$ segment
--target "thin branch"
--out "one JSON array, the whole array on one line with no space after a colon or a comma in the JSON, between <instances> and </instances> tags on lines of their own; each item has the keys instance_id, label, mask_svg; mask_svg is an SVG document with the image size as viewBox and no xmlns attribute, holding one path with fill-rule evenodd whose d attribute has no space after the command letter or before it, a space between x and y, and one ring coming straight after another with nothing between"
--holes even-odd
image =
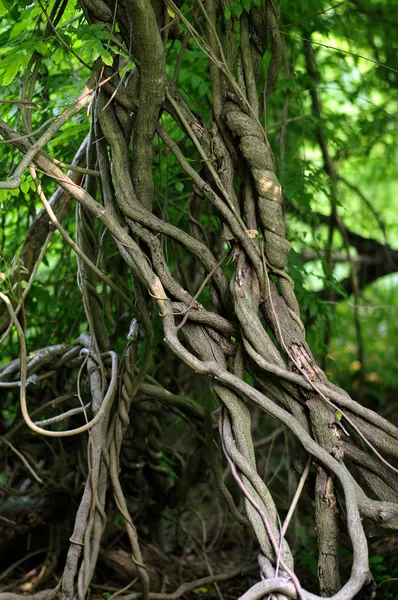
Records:
<instances>
[{"instance_id":1,"label":"thin branch","mask_svg":"<svg viewBox=\"0 0 398 600\"><path fill-rule=\"evenodd\" d=\"M313 41L312 39L305 38L305 37L293 34L290 34L284 31L281 31L282 34L287 35L294 38L303 40L310 43L311 45L315 45L319 46L349 55L375 64L380 67L384 68L393 72L398 73L398 70L391 67L387 65L381 63L375 60L353 52L347 51L337 47Z\"/></svg>"},{"instance_id":2,"label":"thin branch","mask_svg":"<svg viewBox=\"0 0 398 600\"><path fill-rule=\"evenodd\" d=\"M39 180L37 176L35 168L31 165L30 169L32 178L36 186L37 193L47 212L51 221L55 227L57 229L68 244L91 270L115 292L129 307L135 315L135 305L117 286L117 285L108 278L87 256L81 249L72 239L60 223L57 218L44 194Z\"/></svg>"},{"instance_id":3,"label":"thin branch","mask_svg":"<svg viewBox=\"0 0 398 600\"><path fill-rule=\"evenodd\" d=\"M93 91L94 90L86 86L83 93L77 101L68 110L64 112L54 124L50 126L47 130L36 143L32 145L25 155L21 162L15 171L11 180L9 181L0 181L0 189L18 189L21 183L21 177L26 168L30 165L36 156L40 151L52 138L55 132L59 129L85 106L89 100Z\"/></svg>"},{"instance_id":4,"label":"thin branch","mask_svg":"<svg viewBox=\"0 0 398 600\"><path fill-rule=\"evenodd\" d=\"M0 440L6 444L20 459L31 474L34 478L37 481L41 484L43 484L44 483L42 479L38 476L27 460L22 453L17 450L14 445L2 436L0 436Z\"/></svg>"}]
</instances>

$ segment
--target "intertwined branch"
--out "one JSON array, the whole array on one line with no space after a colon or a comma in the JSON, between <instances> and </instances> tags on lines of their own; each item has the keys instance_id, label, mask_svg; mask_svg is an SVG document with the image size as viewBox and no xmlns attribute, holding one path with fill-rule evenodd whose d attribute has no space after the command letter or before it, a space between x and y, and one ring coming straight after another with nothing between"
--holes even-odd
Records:
<instances>
[{"instance_id":1,"label":"intertwined branch","mask_svg":"<svg viewBox=\"0 0 398 600\"><path fill-rule=\"evenodd\" d=\"M307 344L292 280L286 271L290 247L282 209L283 193L276 175L272 149L259 119L276 84L283 51L274 4L270 2L237 19L223 19L218 29L215 2L208 0L190 20L172 3L176 19L209 57L214 119L210 128L195 114L166 73L164 27L169 29L168 37L182 35L161 3L157 8L147 0L109 2L81 0L84 13L89 23L118 24L124 47L136 64L124 83L115 69L97 65L82 97L35 141L0 121L0 135L25 156L10 181L0 182L3 189L18 187L22 172L29 167L48 218L77 253L79 284L91 336L81 336L74 348L56 347L39 351L28 361L25 336L15 313L16 302L1 294L20 339L21 357L0 371L0 386L19 385L23 419L34 432L59 437L89 431L89 470L60 584L49 596L84 599L93 576L106 520L106 493L109 485L125 523L142 591L126 594L123 598L177 598L187 590L179 588L175 593L154 593L119 477L122 467L123 439L133 428L132 446L139 440L140 422L147 446L137 454L159 471L159 423L150 404L140 406L136 399L141 392L207 425L207 451L211 455L213 416L190 401L174 395L148 379L154 344L153 330L157 312L161 316L165 344L176 358L205 379L222 405L219 439L227 461L244 498L246 514L258 540L261 580L240 598L252 600L271 594L279 600L287 597L314 600L319 597L302 589L288 542L274 500L257 470L250 420L255 406L283 424L295 438L302 473L311 456L314 474L321 594L335 600L351 600L370 578L363 516L385 528L398 528L398 471L388 461L398 455L398 429L330 383L315 362ZM53 422L33 423L25 399L29 378L50 362L54 370L76 360L89 382L91 401L63 415L92 412L85 425L69 430L46 430ZM191 182L190 233L158 212L154 202L154 134L176 159L181 174ZM90 134L73 162L84 170L66 174L42 151L55 132L90 100ZM123 359L121 376L107 327L105 302L97 290L100 284L112 289L135 319ZM211 290L211 309L206 310L197 300L201 290L189 290L181 274L171 268L162 239L170 240L204 274ZM96 235L97 227L112 236L134 282L134 303L113 281L109 263L101 260ZM347 530L354 555L348 582L341 584L338 556L340 529ZM213 247L199 219L208 211L219 216L224 230L218 246ZM66 211L59 198L76 199L76 243L58 222ZM211 460L220 491L236 520L247 525L224 483L216 452ZM195 169L171 133L172 126L194 145L202 166ZM348 468L350 461L359 466L375 498L368 498ZM271 59L260 99L256 87L261 81L261 57L270 43ZM50 202L46 200L38 177L44 175L60 186ZM139 369L135 367L138 349L137 325L144 331L145 345ZM198 13L206 23L204 38L197 29ZM227 252L235 264L232 278L224 258ZM0 594L0 600L14 600L14 594ZM236 31L240 31L240 47L234 48ZM33 598L48 598L47 593L38 592ZM266 32L264 40L255 32Z\"/></svg>"}]
</instances>

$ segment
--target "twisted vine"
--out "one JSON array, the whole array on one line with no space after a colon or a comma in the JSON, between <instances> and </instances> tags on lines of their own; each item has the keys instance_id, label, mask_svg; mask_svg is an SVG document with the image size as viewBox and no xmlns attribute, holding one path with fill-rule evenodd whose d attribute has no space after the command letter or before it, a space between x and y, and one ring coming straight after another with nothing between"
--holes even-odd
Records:
<instances>
[{"instance_id":1,"label":"twisted vine","mask_svg":"<svg viewBox=\"0 0 398 600\"><path fill-rule=\"evenodd\" d=\"M291 245L286 236L286 226L282 208L283 196L280 184L275 174L275 167L273 155L271 148L258 121L244 112L235 102L227 101L223 113L224 119L232 133L239 138L239 148L250 169L258 197L257 204L259 217L264 240L264 251L269 267L276 273L283 297L290 311L298 318L300 313L291 278L284 271L287 264Z\"/></svg>"}]
</instances>

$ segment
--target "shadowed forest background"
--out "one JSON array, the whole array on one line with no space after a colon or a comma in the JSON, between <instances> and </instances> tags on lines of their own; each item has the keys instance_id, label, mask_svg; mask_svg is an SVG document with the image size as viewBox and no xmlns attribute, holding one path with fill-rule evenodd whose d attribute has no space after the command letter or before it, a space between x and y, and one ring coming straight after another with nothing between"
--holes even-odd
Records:
<instances>
[{"instance_id":1,"label":"shadowed forest background","mask_svg":"<svg viewBox=\"0 0 398 600\"><path fill-rule=\"evenodd\" d=\"M268 599L393 600L398 597L398 317L398 111L398 10L392 0L346 0L335 4L321 0L79 0L0 1L0 600L81 600Z\"/></svg>"}]
</instances>

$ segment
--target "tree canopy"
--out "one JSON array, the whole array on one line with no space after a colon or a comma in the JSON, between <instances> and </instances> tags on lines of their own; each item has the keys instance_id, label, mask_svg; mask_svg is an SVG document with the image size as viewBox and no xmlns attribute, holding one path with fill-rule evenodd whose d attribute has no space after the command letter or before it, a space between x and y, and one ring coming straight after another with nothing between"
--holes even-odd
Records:
<instances>
[{"instance_id":1,"label":"tree canopy","mask_svg":"<svg viewBox=\"0 0 398 600\"><path fill-rule=\"evenodd\" d=\"M398 254L397 166L398 13L389 0L345 0L339 3L260 0L40 0L33 2L0 0L0 346L0 527L1 547L0 600L63 600L101 598L170 600L180 598L341 600L397 598L398 464L397 346Z\"/></svg>"}]
</instances>

